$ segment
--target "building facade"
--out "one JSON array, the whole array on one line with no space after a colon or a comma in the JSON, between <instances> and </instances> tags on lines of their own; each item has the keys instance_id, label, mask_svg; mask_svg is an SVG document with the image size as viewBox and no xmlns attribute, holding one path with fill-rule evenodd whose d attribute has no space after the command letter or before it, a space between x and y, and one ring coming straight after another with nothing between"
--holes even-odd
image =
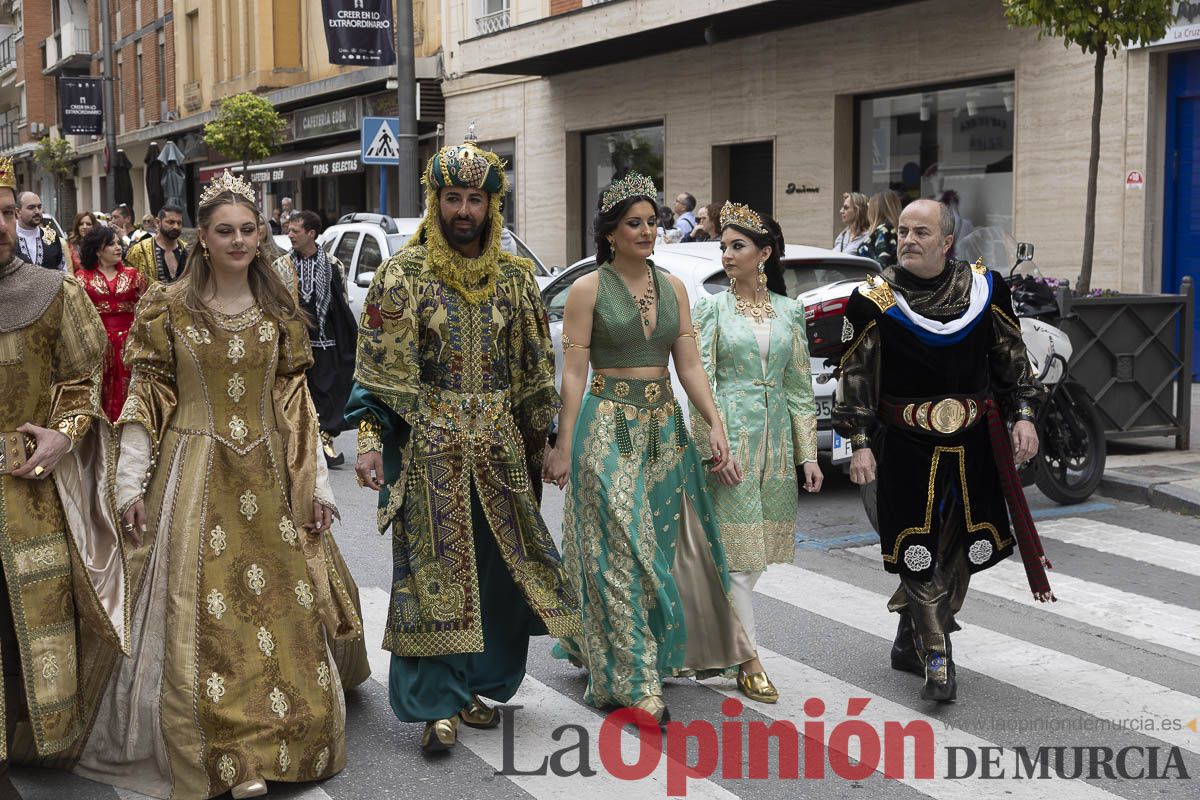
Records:
<instances>
[{"instance_id":1,"label":"building facade","mask_svg":"<svg viewBox=\"0 0 1200 800\"><path fill-rule=\"evenodd\" d=\"M284 116L287 126L277 155L248 167L248 176L259 192L264 210L270 213L284 196L291 196L296 207L318 211L328 222L347 212L379 207L379 168L364 168L358 157L362 117L395 115L395 67L348 67L329 64L320 0L108 0L113 6L114 72L117 82L118 147L129 160L135 215L151 210L145 183L146 155L170 140L184 151L192 207L202 185L226 167L240 173L244 165L211 149L203 142L203 126L214 118L221 99L249 90L264 97ZM443 114L440 90L440 5L430 0L414 0L414 29L423 130L431 147L439 132ZM104 141L80 143L79 207L101 208L105 197ZM158 48L156 61L146 57L152 44ZM92 71L101 71L98 58ZM391 186L394 209L395 179Z\"/></svg>"},{"instance_id":2,"label":"building facade","mask_svg":"<svg viewBox=\"0 0 1200 800\"><path fill-rule=\"evenodd\" d=\"M448 130L457 131L474 120L480 140L506 148L515 156L515 221L522 236L548 264L567 264L592 251L588 231L600 188L619 170L634 167L654 174L669 199L686 190L703 203L737 199L774 214L791 242L829 246L840 226L836 215L844 192L894 189L906 197L956 198L962 217L975 227L1000 227L1037 246L1037 263L1046 274L1075 279L1079 270L1092 105L1093 58L1033 31L1008 27L1000 0L847 0L838 4L747 0L448 0L443 19L447 47L445 92ZM1178 147L1168 153L1168 77L1194 45L1184 36L1156 46L1124 50L1108 61L1105 78L1093 286L1129 292L1171 290L1197 267L1164 261L1175 245L1170 220L1180 207L1168 199L1191 179L1173 172ZM1189 149L1200 140L1175 137Z\"/></svg>"}]
</instances>

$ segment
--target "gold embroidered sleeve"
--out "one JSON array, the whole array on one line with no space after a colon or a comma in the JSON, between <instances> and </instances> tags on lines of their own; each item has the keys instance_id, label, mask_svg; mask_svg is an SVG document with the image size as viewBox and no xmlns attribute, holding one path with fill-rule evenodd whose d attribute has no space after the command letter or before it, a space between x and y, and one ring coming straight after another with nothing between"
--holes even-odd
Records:
<instances>
[{"instance_id":1,"label":"gold embroidered sleeve","mask_svg":"<svg viewBox=\"0 0 1200 800\"><path fill-rule=\"evenodd\" d=\"M320 451L318 418L307 387L306 371L313 363L306 325L298 319L280 323L279 358L276 369L273 399L284 445L289 496L293 519L299 528L311 525L313 520L312 502L315 497L317 478L316 456Z\"/></svg>"},{"instance_id":2,"label":"gold embroidered sleeve","mask_svg":"<svg viewBox=\"0 0 1200 800\"><path fill-rule=\"evenodd\" d=\"M696 341L702 365L708 378L715 400L716 396L716 363L719 332L719 317L716 299L706 296L698 299L692 309L693 326L697 334ZM695 447L701 459L707 461L713 458L709 439L712 427L689 401L689 414L691 422Z\"/></svg>"},{"instance_id":3,"label":"gold embroidered sleeve","mask_svg":"<svg viewBox=\"0 0 1200 800\"><path fill-rule=\"evenodd\" d=\"M382 453L383 449L382 436L382 427L378 419L372 414L367 413L359 420L357 442L357 453L362 454L372 452Z\"/></svg>"},{"instance_id":4,"label":"gold embroidered sleeve","mask_svg":"<svg viewBox=\"0 0 1200 800\"><path fill-rule=\"evenodd\" d=\"M817 456L816 409L811 374L811 367L807 337L804 305L796 301L791 324L791 356L785 370L783 385L791 421L794 456L794 463L816 462Z\"/></svg>"},{"instance_id":5,"label":"gold embroidered sleeve","mask_svg":"<svg viewBox=\"0 0 1200 800\"><path fill-rule=\"evenodd\" d=\"M62 288L62 315L59 333L54 345L54 384L47 427L57 429L63 424L71 428L76 417L101 418L100 390L107 337L97 311L81 285L74 278L65 277ZM72 437L74 443L86 433L86 428L79 428L77 436Z\"/></svg>"},{"instance_id":6,"label":"gold embroidered sleeve","mask_svg":"<svg viewBox=\"0 0 1200 800\"><path fill-rule=\"evenodd\" d=\"M555 388L554 350L550 336L547 313L531 271L520 267L510 273L514 288L514 314L509 331L509 373L511 377L511 401L515 421L524 441L529 470L536 485L540 486L540 471L546 439L551 422L561 406L561 400Z\"/></svg>"},{"instance_id":7,"label":"gold embroidered sleeve","mask_svg":"<svg viewBox=\"0 0 1200 800\"><path fill-rule=\"evenodd\" d=\"M142 424L150 435L155 454L164 431L176 407L175 361L172 337L171 320L165 285L154 282L139 302L124 350L124 360L131 373L127 399L116 426L133 423ZM196 335L201 336L209 332L197 330Z\"/></svg>"},{"instance_id":8,"label":"gold embroidered sleeve","mask_svg":"<svg viewBox=\"0 0 1200 800\"><path fill-rule=\"evenodd\" d=\"M420 383L420 348L421 322L419 312L419 274L424 253L422 247L404 248L376 271L364 302L358 333L355 379L359 386L379 399L410 425L416 410Z\"/></svg>"},{"instance_id":9,"label":"gold embroidered sleeve","mask_svg":"<svg viewBox=\"0 0 1200 800\"><path fill-rule=\"evenodd\" d=\"M127 252L124 260L126 265L135 268L143 277L149 286L157 281L157 266L155 262L152 239L145 239L132 246Z\"/></svg>"}]
</instances>

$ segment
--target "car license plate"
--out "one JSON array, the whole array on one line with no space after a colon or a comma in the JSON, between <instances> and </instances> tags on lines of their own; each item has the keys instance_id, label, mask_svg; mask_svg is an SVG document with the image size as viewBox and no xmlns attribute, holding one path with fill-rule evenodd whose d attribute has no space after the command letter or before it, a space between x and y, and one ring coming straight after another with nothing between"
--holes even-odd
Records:
<instances>
[{"instance_id":1,"label":"car license plate","mask_svg":"<svg viewBox=\"0 0 1200 800\"><path fill-rule=\"evenodd\" d=\"M828 397L826 398L820 398L816 400L817 416L818 419L831 419L834 402L834 397Z\"/></svg>"},{"instance_id":2,"label":"car license plate","mask_svg":"<svg viewBox=\"0 0 1200 800\"><path fill-rule=\"evenodd\" d=\"M850 460L852 456L852 449L850 440L842 437L837 431L833 431L832 436L832 463L836 464L843 463Z\"/></svg>"}]
</instances>

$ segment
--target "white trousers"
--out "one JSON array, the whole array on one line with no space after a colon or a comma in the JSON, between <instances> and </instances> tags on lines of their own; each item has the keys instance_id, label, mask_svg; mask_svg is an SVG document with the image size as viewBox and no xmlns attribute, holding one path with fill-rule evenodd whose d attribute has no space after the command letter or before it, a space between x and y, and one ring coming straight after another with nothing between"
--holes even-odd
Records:
<instances>
[{"instance_id":1,"label":"white trousers","mask_svg":"<svg viewBox=\"0 0 1200 800\"><path fill-rule=\"evenodd\" d=\"M737 614L753 646L757 647L755 620L753 604L753 591L758 579L762 576L762 571L730 571L729 574L733 604Z\"/></svg>"}]
</instances>

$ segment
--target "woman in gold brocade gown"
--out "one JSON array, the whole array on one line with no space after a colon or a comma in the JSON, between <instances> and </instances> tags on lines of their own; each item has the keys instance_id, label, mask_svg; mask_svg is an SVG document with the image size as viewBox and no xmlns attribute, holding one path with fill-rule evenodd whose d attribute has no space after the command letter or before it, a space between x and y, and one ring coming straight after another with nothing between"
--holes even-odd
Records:
<instances>
[{"instance_id":1,"label":"woman in gold brocade gown","mask_svg":"<svg viewBox=\"0 0 1200 800\"><path fill-rule=\"evenodd\" d=\"M304 379L312 358L303 314L259 248L260 220L249 185L227 173L204 192L199 208L200 244L191 254L184 281L152 286L140 304L124 355L133 375L119 425L121 441L116 494L123 522L145 531L145 542L131 558L130 571L140 590L132 609L133 658L116 664L76 771L88 777L158 797L211 798L231 790L235 798L266 794L266 781L309 781L337 773L345 763L345 710L339 676L325 639L362 636L346 585L331 566L336 556L328 529L336 510L327 483L315 413Z\"/></svg>"}]
</instances>

